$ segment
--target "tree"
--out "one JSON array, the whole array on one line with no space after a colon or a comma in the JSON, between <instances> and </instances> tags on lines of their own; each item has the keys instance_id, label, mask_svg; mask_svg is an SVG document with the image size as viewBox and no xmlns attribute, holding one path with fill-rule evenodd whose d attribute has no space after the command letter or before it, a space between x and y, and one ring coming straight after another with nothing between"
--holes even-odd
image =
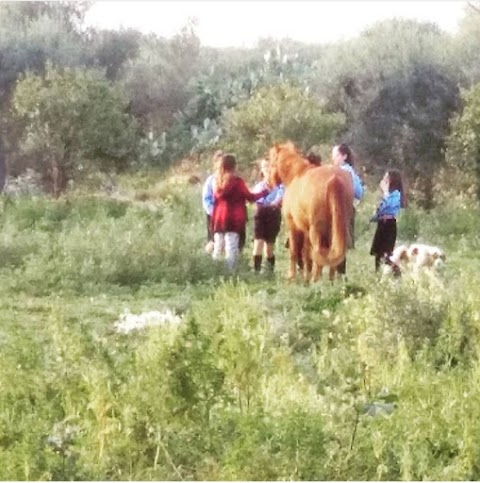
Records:
<instances>
[{"instance_id":1,"label":"tree","mask_svg":"<svg viewBox=\"0 0 480 483\"><path fill-rule=\"evenodd\" d=\"M91 5L92 1L66 1L63 0L59 1L34 1L12 2L5 2L1 5L0 10L2 19L12 23L27 23L38 19L44 16L61 20L69 26L69 30L78 30L84 19L86 13Z\"/></svg>"},{"instance_id":2,"label":"tree","mask_svg":"<svg viewBox=\"0 0 480 483\"><path fill-rule=\"evenodd\" d=\"M443 151L445 147L445 140L449 130L449 119L457 107L458 90L454 82L435 66L420 64L407 76L396 74L385 79L377 95L360 109L358 115L359 120L355 133L358 147L370 159L378 160L378 165L382 171L387 167L400 167L408 176L417 192L417 201L427 208L432 208L434 193L434 177L444 160Z\"/></svg>"},{"instance_id":3,"label":"tree","mask_svg":"<svg viewBox=\"0 0 480 483\"><path fill-rule=\"evenodd\" d=\"M102 67L106 69L106 77L110 80L116 80L121 69L127 60L135 58L138 52L142 35L139 31L131 29L122 30L116 31L112 30L90 31L89 34L90 39L89 44L92 51L92 64L97 67Z\"/></svg>"},{"instance_id":4,"label":"tree","mask_svg":"<svg viewBox=\"0 0 480 483\"><path fill-rule=\"evenodd\" d=\"M0 135L0 192L4 190L6 179L6 168L7 168L6 164L5 147L2 138L1 133Z\"/></svg>"},{"instance_id":5,"label":"tree","mask_svg":"<svg viewBox=\"0 0 480 483\"><path fill-rule=\"evenodd\" d=\"M35 161L35 168L42 173L52 193L57 196L66 188L66 184L85 163L91 163L100 169L118 169L126 166L136 147L136 126L130 115L126 113L127 101L119 89L111 86L102 75L94 71L67 68L63 69L55 68L48 64L45 78L34 74L27 74L18 84L15 90L13 102L14 111L23 123L24 128L20 148Z\"/></svg>"},{"instance_id":6,"label":"tree","mask_svg":"<svg viewBox=\"0 0 480 483\"><path fill-rule=\"evenodd\" d=\"M0 2L0 103L8 102L12 88L19 74L28 71L42 73L47 60L60 66L74 66L83 65L87 57L82 34L74 27L73 20L81 18L82 14L75 10L76 2Z\"/></svg>"},{"instance_id":7,"label":"tree","mask_svg":"<svg viewBox=\"0 0 480 483\"><path fill-rule=\"evenodd\" d=\"M165 152L173 156L184 156L187 152L192 155L199 155L203 152L213 150L222 134L221 124L224 114L239 104L248 100L256 90L263 86L283 85L287 82L293 82L297 85L307 88L312 70L310 62L314 51L318 55L318 48L308 49L302 44L288 40L278 41L267 39L261 41L256 49L240 49L236 48L217 50L207 48L201 49L198 61L198 70L189 83L188 101L182 110L175 115L175 123L168 132ZM167 141L174 137L176 142Z\"/></svg>"},{"instance_id":8,"label":"tree","mask_svg":"<svg viewBox=\"0 0 480 483\"><path fill-rule=\"evenodd\" d=\"M83 65L87 56L83 38L79 28L88 4L87 2L38 2L0 2L0 131L3 137L3 157L8 161L9 171L19 174L25 165L25 160L17 149L20 128L13 120L10 113L12 92L19 75L28 71L43 75L47 59L58 66L74 66Z\"/></svg>"},{"instance_id":9,"label":"tree","mask_svg":"<svg viewBox=\"0 0 480 483\"><path fill-rule=\"evenodd\" d=\"M344 124L344 117L340 114L326 112L321 103L304 89L288 84L264 87L255 92L251 98L227 112L223 124L225 139L222 143L225 149L235 153L243 166L247 166L249 162L265 154L266 150L275 142L289 139L302 149L306 150L315 145L331 141L335 135Z\"/></svg>"},{"instance_id":10,"label":"tree","mask_svg":"<svg viewBox=\"0 0 480 483\"><path fill-rule=\"evenodd\" d=\"M462 91L463 110L452 119L450 136L448 137L446 158L449 165L458 169L463 173L463 178L468 182L475 183L477 196L480 201L480 82L470 89Z\"/></svg>"},{"instance_id":11,"label":"tree","mask_svg":"<svg viewBox=\"0 0 480 483\"><path fill-rule=\"evenodd\" d=\"M459 23L458 34L454 37L455 53L459 70L463 74L462 85L467 88L471 87L475 84L480 81L480 68L478 60L478 48L480 41L480 2L469 2L469 7L465 9L465 16Z\"/></svg>"},{"instance_id":12,"label":"tree","mask_svg":"<svg viewBox=\"0 0 480 483\"><path fill-rule=\"evenodd\" d=\"M414 181L418 201L426 207L431 207L433 202L433 176L444 161L444 141L448 131L448 120L458 106L459 91L457 86L460 77L454 60L452 40L433 24L402 20L391 20L379 23L362 33L360 38L332 47L316 65L318 76L316 92L329 100L329 109L344 111L347 121L344 139L352 144L363 160L366 168L375 175L393 165L404 170L407 178Z\"/></svg>"},{"instance_id":13,"label":"tree","mask_svg":"<svg viewBox=\"0 0 480 483\"><path fill-rule=\"evenodd\" d=\"M199 47L199 41L192 25L186 25L181 32L168 41L152 35L143 39L136 57L128 61L123 69L120 79L131 101L131 111L139 120L145 132L152 131L159 133L171 127L175 120L175 115L185 107L188 101L190 93L190 82L196 70Z\"/></svg>"}]
</instances>

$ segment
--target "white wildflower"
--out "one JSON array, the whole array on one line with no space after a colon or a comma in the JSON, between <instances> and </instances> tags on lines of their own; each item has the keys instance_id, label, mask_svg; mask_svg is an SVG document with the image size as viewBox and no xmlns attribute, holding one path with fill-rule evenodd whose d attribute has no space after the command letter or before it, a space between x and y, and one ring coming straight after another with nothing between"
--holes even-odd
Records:
<instances>
[{"instance_id":1,"label":"white wildflower","mask_svg":"<svg viewBox=\"0 0 480 483\"><path fill-rule=\"evenodd\" d=\"M170 309L166 309L164 312L156 311L151 311L138 314L133 314L126 310L124 312L114 324L116 332L127 334L132 331L142 329L153 326L162 326L168 324L178 324L181 322L181 318L173 313Z\"/></svg>"}]
</instances>

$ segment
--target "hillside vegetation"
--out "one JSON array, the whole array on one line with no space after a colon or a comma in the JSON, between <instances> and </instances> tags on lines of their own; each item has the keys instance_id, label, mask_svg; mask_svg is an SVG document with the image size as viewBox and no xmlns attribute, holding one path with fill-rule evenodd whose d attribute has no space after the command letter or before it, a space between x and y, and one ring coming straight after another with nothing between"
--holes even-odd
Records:
<instances>
[{"instance_id":1,"label":"hillside vegetation","mask_svg":"<svg viewBox=\"0 0 480 483\"><path fill-rule=\"evenodd\" d=\"M150 182L129 177L119 181L122 200L84 191L56 200L43 197L6 197L2 200L1 233L1 285L0 439L1 479L206 480L255 479L337 480L406 479L465 480L479 478L478 455L480 321L478 275L480 264L479 208L459 200L427 212L413 205L406 209L399 220L399 240L417 240L439 244L447 253L446 269L435 276L377 278L368 251L374 228L367 223L377 196L370 192L357 213L358 247L348 253L348 280L329 283L326 278L311 286L286 281L287 263L282 234L277 243L279 261L276 275L254 274L250 267L251 238L235 275L216 265L203 251L205 233L199 185L184 185L150 177ZM123 316L155 312L176 314L180 320L126 333L115 330ZM134 200L139 185L150 194L149 200Z\"/></svg>"},{"instance_id":2,"label":"hillside vegetation","mask_svg":"<svg viewBox=\"0 0 480 483\"><path fill-rule=\"evenodd\" d=\"M213 49L202 46L191 23L169 39L130 30L110 31L84 29L83 20L89 2L0 2L0 352L0 480L480 480L480 285L480 71L478 61L480 18L477 2L471 2L454 37L427 23L394 19L374 24L355 39L328 45L308 45L288 40L262 39L254 49ZM367 191L356 216L356 249L348 251L347 278L330 283L326 277L312 286L286 280L287 256L283 230L277 241L275 274L256 274L251 270L252 212L244 254L233 275L204 252L206 229L200 194L216 148L235 153L240 173L251 183L256 179L251 164L275 142L289 139L302 149L320 153L327 164L333 144L346 141L353 148ZM442 271L395 278L376 276L369 250L375 227L368 221L379 199L378 184L386 168L400 168L407 187L409 203L398 219L398 243L418 241L440 246L448 258ZM133 322L151 326L133 329Z\"/></svg>"}]
</instances>

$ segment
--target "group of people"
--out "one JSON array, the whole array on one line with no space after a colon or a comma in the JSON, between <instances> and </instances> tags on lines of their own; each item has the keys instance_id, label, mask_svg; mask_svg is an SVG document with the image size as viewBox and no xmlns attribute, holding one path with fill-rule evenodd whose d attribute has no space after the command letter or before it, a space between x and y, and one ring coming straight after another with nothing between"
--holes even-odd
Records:
<instances>
[{"instance_id":1,"label":"group of people","mask_svg":"<svg viewBox=\"0 0 480 483\"><path fill-rule=\"evenodd\" d=\"M202 192L202 203L207 217L207 235L208 239L206 250L212 254L213 259L217 260L224 256L228 269L233 270L239 252L245 247L247 215L246 202L256 202L256 208L254 220L254 253L253 257L255 270L260 271L262 263L263 253L265 253L268 266L273 272L275 263L274 246L281 226L281 206L284 190L283 184L272 188L268 184L268 161L264 159L258 163L262 178L250 192L243 178L236 174L236 160L233 155L217 151L213 157L213 163L214 173L208 177L204 184Z\"/></svg>"},{"instance_id":2,"label":"group of people","mask_svg":"<svg viewBox=\"0 0 480 483\"><path fill-rule=\"evenodd\" d=\"M261 272L263 259L265 256L267 271L273 271L275 266L275 242L280 231L282 201L285 189L282 184L274 187L268 185L269 161L263 158L257 163L262 178L250 191L243 179L236 172L236 157L230 154L217 151L213 157L213 172L204 183L202 191L202 202L207 222L207 242L206 249L216 261L224 257L228 269L233 270L239 254L245 246L246 236L247 210L246 203L255 201L253 255L253 269L257 272ZM375 257L375 270L378 271L382 262L387 263L395 245L397 234L396 219L401 208L405 206L405 198L401 175L398 170L388 170L380 182L382 196L375 212L370 221L378 223L369 253ZM364 186L354 167L352 151L346 143L334 145L332 152L333 164L351 173L354 195L354 208L350 226L351 240L350 248L354 248L355 207L364 196ZM313 153L309 153L305 156L312 164L319 165L322 159ZM337 268L337 272L343 276L346 272L346 258Z\"/></svg>"}]
</instances>

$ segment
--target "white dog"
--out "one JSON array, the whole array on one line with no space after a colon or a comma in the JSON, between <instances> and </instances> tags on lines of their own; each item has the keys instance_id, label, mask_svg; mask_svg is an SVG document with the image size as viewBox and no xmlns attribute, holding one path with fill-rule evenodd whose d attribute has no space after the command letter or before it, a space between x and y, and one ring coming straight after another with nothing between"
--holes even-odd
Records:
<instances>
[{"instance_id":1,"label":"white dog","mask_svg":"<svg viewBox=\"0 0 480 483\"><path fill-rule=\"evenodd\" d=\"M435 246L431 246L423 244L412 244L409 249L409 258L415 266L419 268L424 267L436 269L440 268L446 260L446 256L444 252L439 248Z\"/></svg>"},{"instance_id":2,"label":"white dog","mask_svg":"<svg viewBox=\"0 0 480 483\"><path fill-rule=\"evenodd\" d=\"M416 272L421 269L435 270L440 268L444 263L446 259L445 253L439 247L416 243L409 246L405 244L396 247L392 254L387 261L385 272L389 272L392 271L397 274L401 273L403 271L408 270Z\"/></svg>"}]
</instances>

